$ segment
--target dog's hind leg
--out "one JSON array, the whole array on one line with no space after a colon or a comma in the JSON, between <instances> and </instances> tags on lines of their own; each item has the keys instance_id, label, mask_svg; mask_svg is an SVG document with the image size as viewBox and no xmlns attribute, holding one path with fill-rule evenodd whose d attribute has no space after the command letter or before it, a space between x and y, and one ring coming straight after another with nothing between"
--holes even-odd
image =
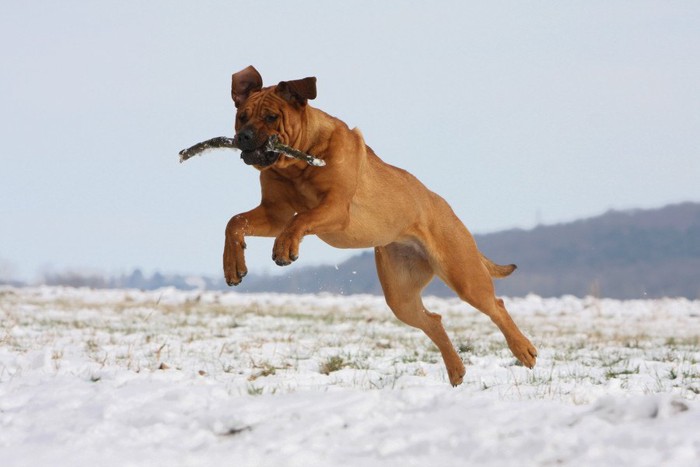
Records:
<instances>
[{"instance_id":1,"label":"dog's hind leg","mask_svg":"<svg viewBox=\"0 0 700 467\"><path fill-rule=\"evenodd\" d=\"M498 326L514 356L526 367L531 368L536 364L537 351L530 341L521 332L506 309L503 300L496 297L489 267L485 264L473 238L467 229L455 216L455 221L450 229L435 229L430 242L426 245L436 274L463 300L487 315Z\"/></svg>"},{"instance_id":2,"label":"dog's hind leg","mask_svg":"<svg viewBox=\"0 0 700 467\"><path fill-rule=\"evenodd\" d=\"M434 276L433 268L423 252L411 246L393 243L382 247L375 248L375 259L379 278L387 303L397 318L408 325L421 329L431 339L441 352L448 374L450 382L453 386L461 385L465 372L465 368L461 359L455 350L441 322L441 316L425 309L420 295L422 290Z\"/></svg>"}]
</instances>

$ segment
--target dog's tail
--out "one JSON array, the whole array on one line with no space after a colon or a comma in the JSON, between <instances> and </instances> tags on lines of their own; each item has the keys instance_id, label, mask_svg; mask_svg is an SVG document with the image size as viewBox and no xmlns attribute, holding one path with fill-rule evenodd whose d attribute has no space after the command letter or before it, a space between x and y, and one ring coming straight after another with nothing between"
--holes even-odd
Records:
<instances>
[{"instance_id":1,"label":"dog's tail","mask_svg":"<svg viewBox=\"0 0 700 467\"><path fill-rule=\"evenodd\" d=\"M517 267L515 264L503 265L499 265L493 262L484 255L480 253L482 263L485 265L491 277L498 279L506 277L512 273Z\"/></svg>"}]
</instances>

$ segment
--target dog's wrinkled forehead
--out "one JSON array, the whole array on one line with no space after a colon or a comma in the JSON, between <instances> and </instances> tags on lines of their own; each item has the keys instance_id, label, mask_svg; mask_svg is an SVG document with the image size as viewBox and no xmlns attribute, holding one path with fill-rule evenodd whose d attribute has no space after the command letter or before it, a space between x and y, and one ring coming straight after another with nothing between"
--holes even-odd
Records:
<instances>
[{"instance_id":1,"label":"dog's wrinkled forehead","mask_svg":"<svg viewBox=\"0 0 700 467\"><path fill-rule=\"evenodd\" d=\"M238 107L238 112L245 112L252 116L264 113L266 111L270 111L274 109L280 109L284 107L285 101L275 91L274 86L264 88L250 95L242 105Z\"/></svg>"}]
</instances>

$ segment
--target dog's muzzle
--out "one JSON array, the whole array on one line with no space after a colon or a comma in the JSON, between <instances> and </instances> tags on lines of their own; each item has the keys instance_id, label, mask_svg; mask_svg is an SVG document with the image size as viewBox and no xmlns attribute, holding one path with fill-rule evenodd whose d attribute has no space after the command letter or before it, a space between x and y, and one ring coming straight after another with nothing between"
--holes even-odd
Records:
<instances>
[{"instance_id":1,"label":"dog's muzzle","mask_svg":"<svg viewBox=\"0 0 700 467\"><path fill-rule=\"evenodd\" d=\"M242 151L241 158L246 165L267 166L274 164L280 156L280 153L268 151L265 150L266 144L261 147L253 150Z\"/></svg>"},{"instance_id":2,"label":"dog's muzzle","mask_svg":"<svg viewBox=\"0 0 700 467\"><path fill-rule=\"evenodd\" d=\"M258 136L252 128L244 128L235 135L235 141L238 147L242 150L241 154L241 158L246 165L269 166L276 162L281 154L267 150L269 138L265 138L260 141L259 134Z\"/></svg>"}]
</instances>

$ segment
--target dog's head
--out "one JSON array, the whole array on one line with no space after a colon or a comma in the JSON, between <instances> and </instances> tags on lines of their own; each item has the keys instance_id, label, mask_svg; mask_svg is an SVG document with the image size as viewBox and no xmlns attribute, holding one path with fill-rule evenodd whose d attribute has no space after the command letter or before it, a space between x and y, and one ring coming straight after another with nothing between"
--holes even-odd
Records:
<instances>
[{"instance_id":1,"label":"dog's head","mask_svg":"<svg viewBox=\"0 0 700 467\"><path fill-rule=\"evenodd\" d=\"M290 81L283 81L275 86L263 88L262 77L252 65L233 74L231 92L237 111L235 125L236 134L235 139L237 146L242 150L241 157L246 164L252 165L261 170L271 166L280 160L280 153L266 151L267 140L276 134L281 142L291 145L299 139L302 128L302 114L308 100L316 98L316 77L311 77Z\"/></svg>"}]
</instances>

